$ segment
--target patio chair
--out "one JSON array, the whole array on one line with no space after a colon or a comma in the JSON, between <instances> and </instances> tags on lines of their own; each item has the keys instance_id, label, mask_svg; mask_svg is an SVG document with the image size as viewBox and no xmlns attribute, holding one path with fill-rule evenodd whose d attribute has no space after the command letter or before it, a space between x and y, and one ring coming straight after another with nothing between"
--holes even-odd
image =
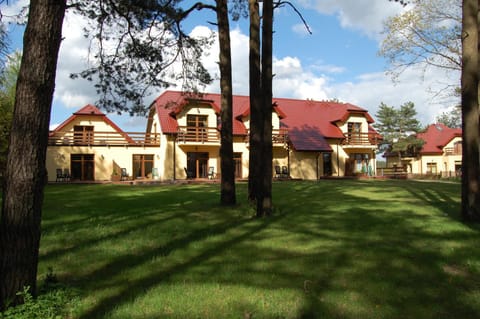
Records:
<instances>
[{"instance_id":1,"label":"patio chair","mask_svg":"<svg viewBox=\"0 0 480 319\"><path fill-rule=\"evenodd\" d=\"M184 167L184 170L186 175L186 179L193 179L194 177L194 175L192 171L188 171L186 167Z\"/></svg>"},{"instance_id":2,"label":"patio chair","mask_svg":"<svg viewBox=\"0 0 480 319\"><path fill-rule=\"evenodd\" d=\"M125 168L121 168L121 175L120 179L121 181L126 180L128 180L129 176L127 172L127 169Z\"/></svg>"},{"instance_id":3,"label":"patio chair","mask_svg":"<svg viewBox=\"0 0 480 319\"><path fill-rule=\"evenodd\" d=\"M208 175L208 179L213 179L217 176L216 175L214 171L214 167L212 166L213 167L209 167L208 173L207 177Z\"/></svg>"},{"instance_id":4,"label":"patio chair","mask_svg":"<svg viewBox=\"0 0 480 319\"><path fill-rule=\"evenodd\" d=\"M275 178L277 178L281 177L281 170L280 166L277 165L274 167L275 171Z\"/></svg>"},{"instance_id":5,"label":"patio chair","mask_svg":"<svg viewBox=\"0 0 480 319\"><path fill-rule=\"evenodd\" d=\"M282 170L281 173L282 177L289 178L290 178L289 171L287 166L282 166Z\"/></svg>"},{"instance_id":6,"label":"patio chair","mask_svg":"<svg viewBox=\"0 0 480 319\"><path fill-rule=\"evenodd\" d=\"M56 171L56 182L60 182L64 181L64 176L61 168L57 168Z\"/></svg>"},{"instance_id":7,"label":"patio chair","mask_svg":"<svg viewBox=\"0 0 480 319\"><path fill-rule=\"evenodd\" d=\"M70 181L71 177L70 173L68 168L67 168L65 169L64 169L63 173L63 177L64 181Z\"/></svg>"},{"instance_id":8,"label":"patio chair","mask_svg":"<svg viewBox=\"0 0 480 319\"><path fill-rule=\"evenodd\" d=\"M156 180L157 179L159 178L158 168L154 168L156 167L152 168L152 179Z\"/></svg>"}]
</instances>

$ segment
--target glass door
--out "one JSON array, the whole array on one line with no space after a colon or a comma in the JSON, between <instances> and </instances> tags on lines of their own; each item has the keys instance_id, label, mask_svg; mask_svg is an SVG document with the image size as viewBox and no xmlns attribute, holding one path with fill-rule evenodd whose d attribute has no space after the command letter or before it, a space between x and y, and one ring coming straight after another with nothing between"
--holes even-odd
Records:
<instances>
[{"instance_id":1,"label":"glass door","mask_svg":"<svg viewBox=\"0 0 480 319\"><path fill-rule=\"evenodd\" d=\"M94 154L71 154L70 162L71 168L71 180L91 181L95 180L94 179Z\"/></svg>"},{"instance_id":2,"label":"glass door","mask_svg":"<svg viewBox=\"0 0 480 319\"><path fill-rule=\"evenodd\" d=\"M205 152L187 152L187 167L188 175L194 178L208 178L208 164L209 154Z\"/></svg>"}]
</instances>

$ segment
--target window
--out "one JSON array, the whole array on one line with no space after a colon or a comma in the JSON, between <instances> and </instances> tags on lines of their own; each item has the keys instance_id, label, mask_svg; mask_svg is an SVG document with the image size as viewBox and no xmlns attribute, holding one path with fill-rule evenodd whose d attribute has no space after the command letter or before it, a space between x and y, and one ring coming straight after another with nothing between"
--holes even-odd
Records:
<instances>
[{"instance_id":1,"label":"window","mask_svg":"<svg viewBox=\"0 0 480 319\"><path fill-rule=\"evenodd\" d=\"M430 175L436 175L437 173L437 163L431 162L432 163L427 163L427 174Z\"/></svg>"},{"instance_id":2,"label":"window","mask_svg":"<svg viewBox=\"0 0 480 319\"><path fill-rule=\"evenodd\" d=\"M134 154L133 157L133 167L132 171L135 178L143 178L148 177L149 174L152 174L152 172L154 165L154 155L146 154Z\"/></svg>"},{"instance_id":3,"label":"window","mask_svg":"<svg viewBox=\"0 0 480 319\"><path fill-rule=\"evenodd\" d=\"M74 126L74 144L79 145L88 145L93 144L94 140L94 127L92 126L85 126L78 125Z\"/></svg>"}]
</instances>

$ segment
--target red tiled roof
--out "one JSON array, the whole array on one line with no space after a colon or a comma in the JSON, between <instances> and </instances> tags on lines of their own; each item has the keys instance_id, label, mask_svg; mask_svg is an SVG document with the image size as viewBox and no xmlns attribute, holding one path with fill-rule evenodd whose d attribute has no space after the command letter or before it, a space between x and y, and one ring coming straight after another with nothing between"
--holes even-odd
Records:
<instances>
[{"instance_id":1,"label":"red tiled roof","mask_svg":"<svg viewBox=\"0 0 480 319\"><path fill-rule=\"evenodd\" d=\"M453 138L462 136L462 130L458 128L450 128L443 124L438 123L436 124L432 124L428 126L425 132L417 134L417 138L424 140L425 142L420 153L423 154L443 154L443 149Z\"/></svg>"},{"instance_id":2,"label":"red tiled roof","mask_svg":"<svg viewBox=\"0 0 480 319\"><path fill-rule=\"evenodd\" d=\"M73 113L75 115L93 115L104 116L106 115L97 108L94 105L88 104L84 106L84 107Z\"/></svg>"},{"instance_id":3,"label":"red tiled roof","mask_svg":"<svg viewBox=\"0 0 480 319\"><path fill-rule=\"evenodd\" d=\"M348 103L328 102L322 102L307 100L285 99L274 99L280 109L285 113L285 117L282 121L282 126L287 128L289 133L289 137L292 142L293 146L296 150L313 151L332 151L330 146L326 140L327 138L340 139L344 138L343 133L336 124L338 122L343 122L347 120L349 115L354 114L364 115L370 124L374 120L368 115L367 111L357 106Z\"/></svg>"},{"instance_id":4,"label":"red tiled roof","mask_svg":"<svg viewBox=\"0 0 480 319\"><path fill-rule=\"evenodd\" d=\"M352 104L333 102L320 102L308 100L303 100L279 98L273 98L274 110L279 116L281 120L281 126L287 128L290 139L294 148L300 151L333 151L325 139L330 138L344 139L344 135L335 123L346 121L351 114L365 115L368 123L373 123L373 120L366 110ZM166 91L151 104L155 106L164 133L176 133L178 126L175 116L188 102L181 92L173 91ZM234 135L246 135L247 131L242 120L250 115L249 96L233 95L233 112L234 120L233 127ZM203 94L200 99L212 102L212 107L220 105L220 94Z\"/></svg>"}]
</instances>

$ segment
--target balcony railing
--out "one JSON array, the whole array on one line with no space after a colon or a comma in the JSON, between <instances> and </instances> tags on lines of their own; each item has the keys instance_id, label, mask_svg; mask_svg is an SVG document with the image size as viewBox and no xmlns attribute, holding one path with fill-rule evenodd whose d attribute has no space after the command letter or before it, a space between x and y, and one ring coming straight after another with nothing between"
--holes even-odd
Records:
<instances>
[{"instance_id":1,"label":"balcony railing","mask_svg":"<svg viewBox=\"0 0 480 319\"><path fill-rule=\"evenodd\" d=\"M220 133L218 129L213 127L206 127L184 126L180 126L177 133L177 141L185 143L220 143Z\"/></svg>"},{"instance_id":2,"label":"balcony railing","mask_svg":"<svg viewBox=\"0 0 480 319\"><path fill-rule=\"evenodd\" d=\"M272 129L272 143L277 146L280 145L286 145L288 142L288 130L283 128L281 129ZM247 134L246 142L249 143L249 131Z\"/></svg>"},{"instance_id":3,"label":"balcony railing","mask_svg":"<svg viewBox=\"0 0 480 319\"><path fill-rule=\"evenodd\" d=\"M462 155L462 149L458 147L446 147L448 148L444 148L444 154L447 155Z\"/></svg>"},{"instance_id":4,"label":"balcony railing","mask_svg":"<svg viewBox=\"0 0 480 319\"><path fill-rule=\"evenodd\" d=\"M156 133L134 132L99 132L101 131L87 132L59 131L58 132L52 131L49 136L48 144L60 146L62 145L91 146L160 146L160 134Z\"/></svg>"},{"instance_id":5,"label":"balcony railing","mask_svg":"<svg viewBox=\"0 0 480 319\"><path fill-rule=\"evenodd\" d=\"M378 138L378 133L345 133L344 136L345 138L343 142L343 145L354 146L366 146L377 145L379 141Z\"/></svg>"}]
</instances>

